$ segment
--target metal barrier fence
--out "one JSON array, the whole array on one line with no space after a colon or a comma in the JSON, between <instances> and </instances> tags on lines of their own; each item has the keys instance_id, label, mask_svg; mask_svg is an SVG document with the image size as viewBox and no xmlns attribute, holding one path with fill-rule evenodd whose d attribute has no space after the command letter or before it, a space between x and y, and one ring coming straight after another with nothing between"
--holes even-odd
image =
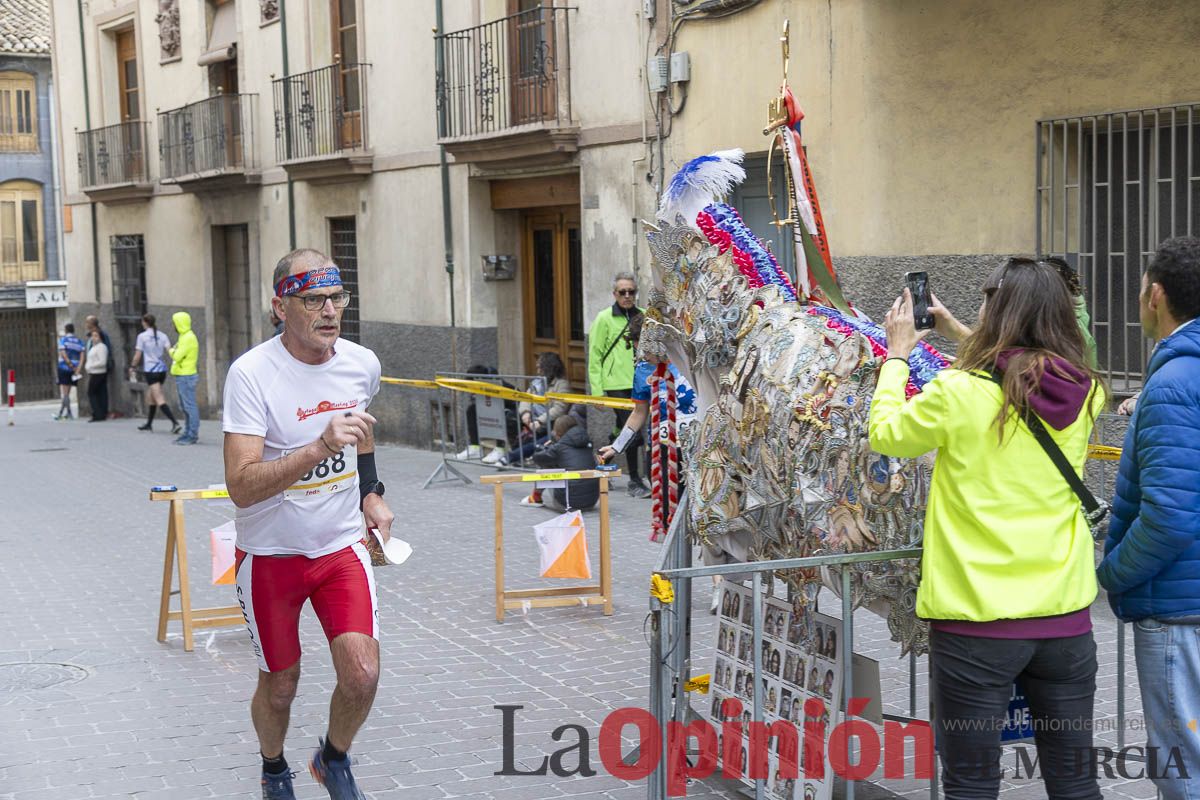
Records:
<instances>
[{"instance_id":1,"label":"metal barrier fence","mask_svg":"<svg viewBox=\"0 0 1200 800\"><path fill-rule=\"evenodd\" d=\"M531 459L532 449L529 445L536 445L538 437L523 442L517 402L456 391L439 386L431 403L431 429L436 430L434 445L440 450L442 461L423 485L423 489L436 484L458 481L469 484L471 480L457 468L462 465L471 464L498 469L533 471L535 467ZM473 380L504 386L523 392L530 391L537 376L456 372L440 372L437 377L458 380ZM515 456L502 466L485 460L491 453L484 454L483 439L496 442L495 449L504 449L507 455ZM478 442L471 442L469 414L473 408ZM481 421L485 427L480 428L480 407L499 410L499 415L493 414ZM485 436L482 431L504 435ZM478 451L471 450L478 444Z\"/></svg>"},{"instance_id":2,"label":"metal barrier fence","mask_svg":"<svg viewBox=\"0 0 1200 800\"><path fill-rule=\"evenodd\" d=\"M692 566L692 547L686 534L688 494L684 491L654 573L670 581L674 592L674 601L668 604L653 595L650 600L651 659L650 710L658 722L662 748L657 766L646 782L648 800L665 800L667 787L668 723L672 721L683 723L691 710L684 689L691 667L691 610L692 578L751 574L753 642L752 652L753 682L756 687L762 684L763 610L764 574L784 570L832 567L872 562L920 558L920 548L866 553L843 554L706 566ZM843 683L841 710L845 715L853 690L852 656L854 649L853 603L850 570L841 570L842 638L847 655L843 660ZM915 656L910 656L910 713L915 717ZM753 698L753 722L763 723L762 693L755 691ZM766 778L756 778L755 783L755 800L765 800ZM845 799L854 800L854 781L847 780ZM668 613L671 624L663 624Z\"/></svg>"}]
</instances>

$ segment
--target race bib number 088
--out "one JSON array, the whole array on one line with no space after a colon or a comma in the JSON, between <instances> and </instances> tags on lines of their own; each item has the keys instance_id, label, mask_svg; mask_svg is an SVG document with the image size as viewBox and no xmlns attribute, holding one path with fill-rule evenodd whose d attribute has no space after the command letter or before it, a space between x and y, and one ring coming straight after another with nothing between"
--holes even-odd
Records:
<instances>
[{"instance_id":1,"label":"race bib number 088","mask_svg":"<svg viewBox=\"0 0 1200 800\"><path fill-rule=\"evenodd\" d=\"M285 498L296 499L336 493L351 488L357 473L357 449L349 445L336 454L332 454L321 461L284 492Z\"/></svg>"}]
</instances>

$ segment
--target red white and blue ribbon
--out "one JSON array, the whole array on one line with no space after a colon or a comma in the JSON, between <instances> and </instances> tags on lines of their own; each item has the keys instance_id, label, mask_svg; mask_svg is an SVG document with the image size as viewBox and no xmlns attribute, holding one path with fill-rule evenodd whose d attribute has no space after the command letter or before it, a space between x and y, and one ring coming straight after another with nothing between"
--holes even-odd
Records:
<instances>
[{"instance_id":1,"label":"red white and blue ribbon","mask_svg":"<svg viewBox=\"0 0 1200 800\"><path fill-rule=\"evenodd\" d=\"M337 266L329 264L307 272L286 276L277 283L275 287L276 296L281 298L294 295L300 292L312 289L343 285L339 270Z\"/></svg>"},{"instance_id":2,"label":"red white and blue ribbon","mask_svg":"<svg viewBox=\"0 0 1200 800\"><path fill-rule=\"evenodd\" d=\"M650 379L651 392L650 405L651 429L653 434L651 472L652 508L652 522L650 540L654 542L663 542L678 504L679 488L679 450L677 434L677 412L678 400L674 376L666 363L660 363ZM662 410L665 405L666 419L662 419ZM666 475L663 468L664 455L666 462Z\"/></svg>"}]
</instances>

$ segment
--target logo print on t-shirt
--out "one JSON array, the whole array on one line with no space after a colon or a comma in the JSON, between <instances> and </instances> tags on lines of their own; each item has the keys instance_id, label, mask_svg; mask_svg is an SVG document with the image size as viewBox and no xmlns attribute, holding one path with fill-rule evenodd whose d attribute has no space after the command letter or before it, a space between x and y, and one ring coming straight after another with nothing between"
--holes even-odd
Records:
<instances>
[{"instance_id":1,"label":"logo print on t-shirt","mask_svg":"<svg viewBox=\"0 0 1200 800\"><path fill-rule=\"evenodd\" d=\"M341 402L322 401L314 408L307 409L301 408L297 409L298 420L303 421L309 417L332 411L357 408L358 402L357 400Z\"/></svg>"}]
</instances>

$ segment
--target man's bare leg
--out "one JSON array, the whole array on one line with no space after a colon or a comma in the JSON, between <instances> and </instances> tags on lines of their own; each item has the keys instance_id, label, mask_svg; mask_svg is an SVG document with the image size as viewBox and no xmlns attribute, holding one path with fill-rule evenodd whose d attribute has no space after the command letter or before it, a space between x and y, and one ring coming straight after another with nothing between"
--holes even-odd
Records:
<instances>
[{"instance_id":1,"label":"man's bare leg","mask_svg":"<svg viewBox=\"0 0 1200 800\"><path fill-rule=\"evenodd\" d=\"M344 752L349 750L355 735L369 714L377 690L380 667L379 643L370 636L359 633L346 633L336 637L330 645L337 678L337 685L331 699L328 738L331 745L339 751Z\"/></svg>"},{"instance_id":2,"label":"man's bare leg","mask_svg":"<svg viewBox=\"0 0 1200 800\"><path fill-rule=\"evenodd\" d=\"M290 716L290 708L296 694L300 672L300 661L288 668L274 673L260 671L258 683L251 707L252 720L259 739L261 753L268 758L278 758L282 753Z\"/></svg>"}]
</instances>

